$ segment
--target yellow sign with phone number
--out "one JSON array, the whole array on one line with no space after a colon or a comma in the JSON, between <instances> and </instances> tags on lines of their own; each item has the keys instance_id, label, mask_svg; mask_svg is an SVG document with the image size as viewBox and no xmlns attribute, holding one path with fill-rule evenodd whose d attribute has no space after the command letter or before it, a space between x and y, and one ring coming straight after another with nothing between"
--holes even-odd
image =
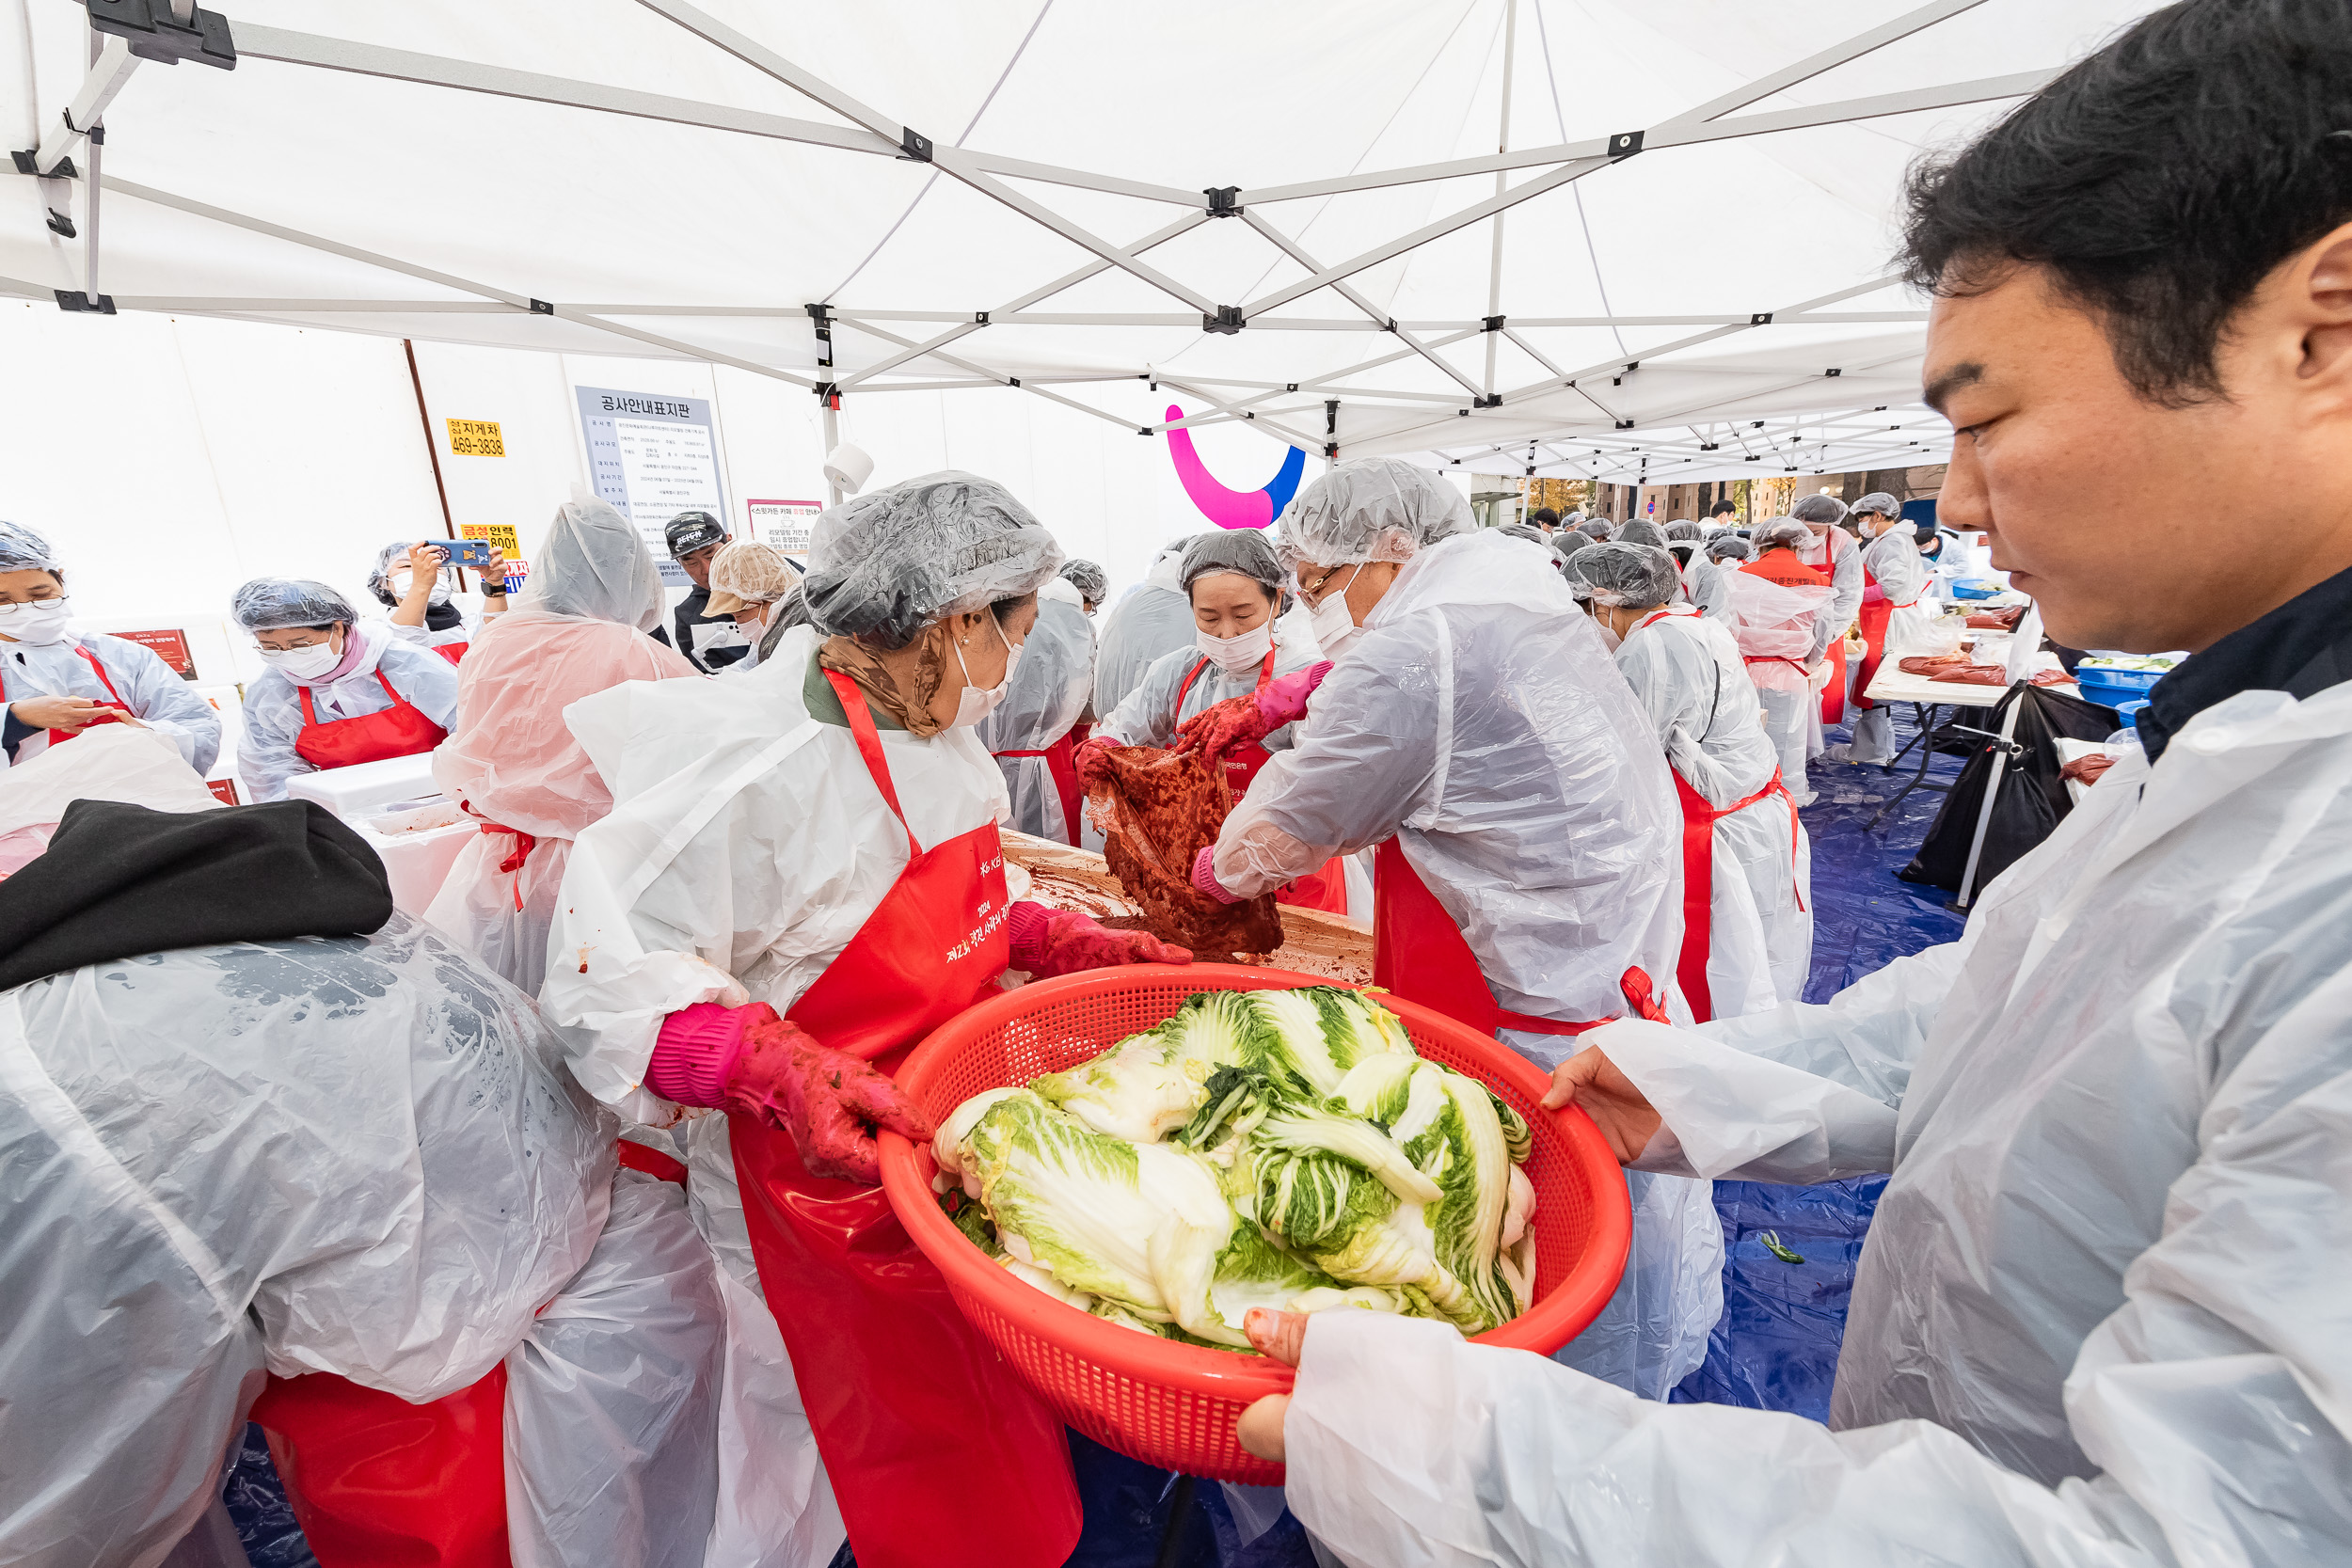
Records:
<instances>
[{"instance_id":1,"label":"yellow sign with phone number","mask_svg":"<svg viewBox=\"0 0 2352 1568\"><path fill-rule=\"evenodd\" d=\"M449 419L445 422L448 432L450 451L454 455L502 457L504 453L501 425L498 421Z\"/></svg>"}]
</instances>

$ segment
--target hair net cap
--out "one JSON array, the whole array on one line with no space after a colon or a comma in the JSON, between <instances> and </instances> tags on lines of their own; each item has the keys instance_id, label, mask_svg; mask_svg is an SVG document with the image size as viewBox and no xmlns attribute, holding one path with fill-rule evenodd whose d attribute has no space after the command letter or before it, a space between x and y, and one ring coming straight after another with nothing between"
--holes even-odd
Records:
<instances>
[{"instance_id":1,"label":"hair net cap","mask_svg":"<svg viewBox=\"0 0 2352 1568\"><path fill-rule=\"evenodd\" d=\"M1377 562L1402 563L1438 540L1471 531L1475 525L1468 501L1452 483L1401 459L1376 458L1341 464L1299 491L1279 519L1277 547L1281 564L1294 569L1304 562L1331 566Z\"/></svg>"},{"instance_id":2,"label":"hair net cap","mask_svg":"<svg viewBox=\"0 0 2352 1568\"><path fill-rule=\"evenodd\" d=\"M691 511L675 515L665 527L665 542L674 560L704 547L725 541L728 532L717 517L706 511Z\"/></svg>"},{"instance_id":3,"label":"hair net cap","mask_svg":"<svg viewBox=\"0 0 2352 1568\"><path fill-rule=\"evenodd\" d=\"M1873 492L1861 497L1850 509L1851 514L1871 513L1890 518L1900 515L1901 505L1891 494L1883 492Z\"/></svg>"},{"instance_id":4,"label":"hair net cap","mask_svg":"<svg viewBox=\"0 0 2352 1568\"><path fill-rule=\"evenodd\" d=\"M927 626L947 614L975 610L998 600L1027 594L1055 574L1064 556L1050 532L1002 484L967 473L947 469L858 496L822 513L815 524L803 593L812 625L828 635L868 636L890 647L903 646Z\"/></svg>"},{"instance_id":5,"label":"hair net cap","mask_svg":"<svg viewBox=\"0 0 2352 1568\"><path fill-rule=\"evenodd\" d=\"M397 561L405 569L415 570L407 558L417 541L395 541L380 547L365 584L368 590L388 606L397 606L400 601L391 587L390 575ZM436 574L443 578L443 587L453 593L462 587L456 569L445 562ZM445 549L438 542L422 541Z\"/></svg>"},{"instance_id":6,"label":"hair net cap","mask_svg":"<svg viewBox=\"0 0 2352 1568\"><path fill-rule=\"evenodd\" d=\"M1579 530L1588 537L1597 540L1606 540L1611 531L1611 526L1605 518L1588 518L1579 526Z\"/></svg>"},{"instance_id":7,"label":"hair net cap","mask_svg":"<svg viewBox=\"0 0 2352 1568\"><path fill-rule=\"evenodd\" d=\"M1754 529L1751 537L1754 547L1759 554L1764 550L1777 546L1804 549L1811 547L1813 541L1811 530L1792 516L1777 516Z\"/></svg>"},{"instance_id":8,"label":"hair net cap","mask_svg":"<svg viewBox=\"0 0 2352 1568\"><path fill-rule=\"evenodd\" d=\"M1635 543L1619 542L1599 545L1580 553L1568 565L1568 573L1589 586L1591 600L1603 606L1646 608L1668 602L1679 581L1673 559L1661 547Z\"/></svg>"},{"instance_id":9,"label":"hair net cap","mask_svg":"<svg viewBox=\"0 0 2352 1568\"><path fill-rule=\"evenodd\" d=\"M54 551L44 537L33 530L13 523L0 522L0 572L34 570L57 571L59 567Z\"/></svg>"},{"instance_id":10,"label":"hair net cap","mask_svg":"<svg viewBox=\"0 0 2352 1568\"><path fill-rule=\"evenodd\" d=\"M1653 546L1662 546L1667 536L1655 523L1643 519L1635 519L1627 523L1616 536L1616 542Z\"/></svg>"},{"instance_id":11,"label":"hair net cap","mask_svg":"<svg viewBox=\"0 0 2352 1568\"><path fill-rule=\"evenodd\" d=\"M1703 527L1695 520L1682 519L1668 523L1663 531L1667 541L1694 541L1703 537Z\"/></svg>"},{"instance_id":12,"label":"hair net cap","mask_svg":"<svg viewBox=\"0 0 2352 1568\"><path fill-rule=\"evenodd\" d=\"M1078 590L1085 601L1100 605L1107 596L1107 577L1103 567L1089 560L1074 558L1065 561L1058 575Z\"/></svg>"},{"instance_id":13,"label":"hair net cap","mask_svg":"<svg viewBox=\"0 0 2352 1568\"><path fill-rule=\"evenodd\" d=\"M1200 534L1187 543L1179 564L1178 583L1188 592L1198 578L1221 572L1240 575L1259 582L1271 594L1279 594L1286 574L1262 530L1238 529Z\"/></svg>"},{"instance_id":14,"label":"hair net cap","mask_svg":"<svg viewBox=\"0 0 2352 1568\"><path fill-rule=\"evenodd\" d=\"M1753 550L1747 540L1726 533L1709 542L1706 547L1708 556L1715 562L1733 561L1745 561L1752 558Z\"/></svg>"},{"instance_id":15,"label":"hair net cap","mask_svg":"<svg viewBox=\"0 0 2352 1568\"><path fill-rule=\"evenodd\" d=\"M1549 546L1550 539L1541 530L1526 523L1511 523L1497 526L1494 531L1512 537Z\"/></svg>"},{"instance_id":16,"label":"hair net cap","mask_svg":"<svg viewBox=\"0 0 2352 1568\"><path fill-rule=\"evenodd\" d=\"M712 615L730 614L749 605L771 603L783 597L800 579L800 575L781 553L763 542L745 540L726 545L711 561L709 571L710 594L706 612Z\"/></svg>"},{"instance_id":17,"label":"hair net cap","mask_svg":"<svg viewBox=\"0 0 2352 1568\"><path fill-rule=\"evenodd\" d=\"M315 580L266 578L246 581L232 595L231 615L240 626L251 632L356 622L357 614L349 601L336 589Z\"/></svg>"},{"instance_id":18,"label":"hair net cap","mask_svg":"<svg viewBox=\"0 0 2352 1568\"><path fill-rule=\"evenodd\" d=\"M1593 546L1597 542L1580 530L1568 530L1556 534L1550 542L1555 552L1565 559L1580 551Z\"/></svg>"},{"instance_id":19,"label":"hair net cap","mask_svg":"<svg viewBox=\"0 0 2352 1568\"><path fill-rule=\"evenodd\" d=\"M1835 498L1825 495L1816 494L1801 498L1792 507L1790 515L1806 523L1834 525L1847 516L1847 509L1843 503Z\"/></svg>"},{"instance_id":20,"label":"hair net cap","mask_svg":"<svg viewBox=\"0 0 2352 1568\"><path fill-rule=\"evenodd\" d=\"M659 570L639 532L616 509L599 499L561 504L516 608L609 621L649 632L660 624L664 604Z\"/></svg>"}]
</instances>

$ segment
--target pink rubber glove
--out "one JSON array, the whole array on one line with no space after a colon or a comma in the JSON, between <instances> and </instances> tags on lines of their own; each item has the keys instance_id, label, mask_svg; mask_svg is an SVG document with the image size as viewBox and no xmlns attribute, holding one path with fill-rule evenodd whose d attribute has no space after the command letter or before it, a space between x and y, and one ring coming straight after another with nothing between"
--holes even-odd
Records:
<instances>
[{"instance_id":1,"label":"pink rubber glove","mask_svg":"<svg viewBox=\"0 0 2352 1568\"><path fill-rule=\"evenodd\" d=\"M1190 950L1162 942L1147 932L1106 928L1082 912L1056 910L1031 901L1011 904L1007 920L1011 950L1009 967L1042 978L1096 969L1140 963L1188 964L1194 960Z\"/></svg>"},{"instance_id":2,"label":"pink rubber glove","mask_svg":"<svg viewBox=\"0 0 2352 1568\"><path fill-rule=\"evenodd\" d=\"M1091 736L1076 748L1073 760L1074 773L1082 792L1089 793L1108 783L1108 774L1104 760L1109 752L1121 746L1123 742L1104 736Z\"/></svg>"},{"instance_id":3,"label":"pink rubber glove","mask_svg":"<svg viewBox=\"0 0 2352 1568\"><path fill-rule=\"evenodd\" d=\"M1196 890L1222 904L1232 904L1242 901L1242 895L1228 891L1217 881L1213 870L1214 845L1205 846L1199 851L1191 870L1191 883Z\"/></svg>"},{"instance_id":4,"label":"pink rubber glove","mask_svg":"<svg viewBox=\"0 0 2352 1568\"><path fill-rule=\"evenodd\" d=\"M1254 692L1216 704L1179 726L1173 752L1200 751L1210 759L1220 758L1240 748L1260 741L1278 727L1306 718L1309 699L1334 666L1328 659L1274 679Z\"/></svg>"},{"instance_id":5,"label":"pink rubber glove","mask_svg":"<svg viewBox=\"0 0 2352 1568\"><path fill-rule=\"evenodd\" d=\"M896 1085L857 1056L827 1048L763 1003L733 1009L702 1003L665 1019L647 1073L646 1086L680 1104L717 1106L755 1117L792 1137L804 1167L811 1175L871 1185L880 1182L879 1151L873 1130L879 1126L921 1142L931 1135L927 1120Z\"/></svg>"}]
</instances>

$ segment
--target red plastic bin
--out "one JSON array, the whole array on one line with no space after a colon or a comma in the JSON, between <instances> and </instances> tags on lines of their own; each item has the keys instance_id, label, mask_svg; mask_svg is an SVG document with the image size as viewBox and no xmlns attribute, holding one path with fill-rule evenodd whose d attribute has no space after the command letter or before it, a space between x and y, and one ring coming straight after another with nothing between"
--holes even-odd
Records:
<instances>
[{"instance_id":1,"label":"red plastic bin","mask_svg":"<svg viewBox=\"0 0 2352 1568\"><path fill-rule=\"evenodd\" d=\"M930 1182L937 1170L928 1148L888 1132L881 1138L883 1184L896 1212L919 1248L943 1272L961 1308L1072 1428L1136 1460L1198 1476L1254 1484L1280 1484L1284 1468L1249 1456L1234 1439L1235 1420L1251 1401L1292 1388L1294 1371L1263 1357L1161 1340L1093 1317L1024 1284L972 1245L940 1209ZM1584 1329L1614 1292L1629 1247L1630 1212L1624 1177L1602 1137L1581 1110L1541 1110L1549 1077L1499 1042L1429 1008L1382 993L1378 1000L1402 1019L1420 1054L1482 1081L1528 1120L1534 1137L1526 1171L1535 1190L1536 1301L1529 1312L1476 1338L1479 1343L1549 1353ZM1169 1017L1195 991L1329 985L1318 976L1251 966L1130 966L1035 982L977 1005L934 1032L908 1056L896 1079L935 1121L975 1094L1066 1069Z\"/></svg>"}]
</instances>

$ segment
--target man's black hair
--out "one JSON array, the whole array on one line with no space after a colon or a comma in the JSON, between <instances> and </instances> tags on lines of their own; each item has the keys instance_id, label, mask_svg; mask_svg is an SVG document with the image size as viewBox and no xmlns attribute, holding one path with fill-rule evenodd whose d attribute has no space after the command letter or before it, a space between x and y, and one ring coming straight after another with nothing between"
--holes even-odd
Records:
<instances>
[{"instance_id":1,"label":"man's black hair","mask_svg":"<svg viewBox=\"0 0 2352 1568\"><path fill-rule=\"evenodd\" d=\"M2101 321L2120 372L2141 397L2175 408L2222 395L2215 354L2226 324L2277 265L2352 217L2352 0L2185 0L2142 19L2054 81L1963 151L1916 166L1908 181L1903 267L1912 282L1955 295L1993 286L2014 262L2045 267L2061 289Z\"/></svg>"},{"instance_id":2,"label":"man's black hair","mask_svg":"<svg viewBox=\"0 0 2352 1568\"><path fill-rule=\"evenodd\" d=\"M1738 504L1726 499L1717 500L1710 508L1708 514L1709 517L1726 515L1736 515L1740 509Z\"/></svg>"},{"instance_id":3,"label":"man's black hair","mask_svg":"<svg viewBox=\"0 0 2352 1568\"><path fill-rule=\"evenodd\" d=\"M1547 506L1536 508L1528 520L1534 525L1557 525L1560 519L1559 515L1556 510Z\"/></svg>"}]
</instances>

